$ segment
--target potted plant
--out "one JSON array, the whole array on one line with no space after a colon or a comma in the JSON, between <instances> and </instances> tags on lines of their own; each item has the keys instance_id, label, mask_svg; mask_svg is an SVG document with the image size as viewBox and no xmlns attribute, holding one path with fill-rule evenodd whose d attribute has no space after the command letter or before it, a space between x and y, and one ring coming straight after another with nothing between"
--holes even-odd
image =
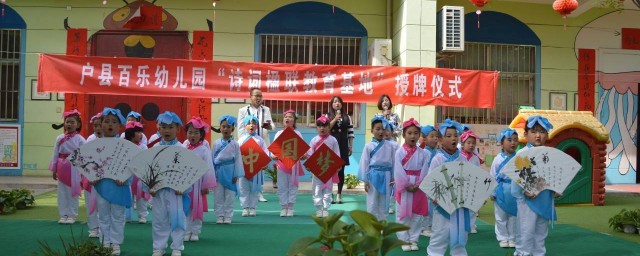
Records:
<instances>
[{"instance_id":1,"label":"potted plant","mask_svg":"<svg viewBox=\"0 0 640 256\"><path fill-rule=\"evenodd\" d=\"M365 255L369 256L378 255L385 255L395 248L407 244L396 237L395 233L409 229L410 228L401 224L384 220L379 220L371 214L362 210L355 210L350 212L350 216L354 220L355 224L348 224L340 220L344 212L342 211L332 214L324 218L320 218L312 216L314 220L320 227L320 234L316 237L304 237L297 240L288 250L287 255L292 256L304 255L308 256L323 255L341 255L348 256Z\"/></svg>"},{"instance_id":2,"label":"potted plant","mask_svg":"<svg viewBox=\"0 0 640 256\"><path fill-rule=\"evenodd\" d=\"M609 219L609 225L612 229L623 232L628 233L636 233L636 226L638 222L640 222L640 210L630 211L626 209L622 209L620 212Z\"/></svg>"},{"instance_id":3,"label":"potted plant","mask_svg":"<svg viewBox=\"0 0 640 256\"><path fill-rule=\"evenodd\" d=\"M264 171L272 182L272 184L273 188L277 189L278 188L277 183L277 167L275 163L274 165L273 163L272 168L266 168Z\"/></svg>"},{"instance_id":4,"label":"potted plant","mask_svg":"<svg viewBox=\"0 0 640 256\"><path fill-rule=\"evenodd\" d=\"M357 187L359 185L360 181L357 177L356 175L351 174L347 174L345 178L344 182L348 190L349 189L353 189Z\"/></svg>"}]
</instances>

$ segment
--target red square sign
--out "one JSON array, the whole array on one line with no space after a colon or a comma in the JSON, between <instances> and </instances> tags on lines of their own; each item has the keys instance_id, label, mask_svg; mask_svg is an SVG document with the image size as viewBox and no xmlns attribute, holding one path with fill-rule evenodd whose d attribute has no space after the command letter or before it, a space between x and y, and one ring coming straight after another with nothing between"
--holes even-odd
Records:
<instances>
[{"instance_id":1,"label":"red square sign","mask_svg":"<svg viewBox=\"0 0 640 256\"><path fill-rule=\"evenodd\" d=\"M242 159L245 172L245 178L250 179L254 176L259 172L272 161L264 151L253 138L250 138L240 147Z\"/></svg>"},{"instance_id":2,"label":"red square sign","mask_svg":"<svg viewBox=\"0 0 640 256\"><path fill-rule=\"evenodd\" d=\"M323 143L307 160L304 165L304 166L324 183L325 183L346 163L338 155L325 144Z\"/></svg>"},{"instance_id":3,"label":"red square sign","mask_svg":"<svg viewBox=\"0 0 640 256\"><path fill-rule=\"evenodd\" d=\"M300 158L306 154L310 147L292 128L286 127L276 140L272 142L270 146L268 147L269 151L279 158L279 161L283 163L287 168L291 169L294 165Z\"/></svg>"}]
</instances>

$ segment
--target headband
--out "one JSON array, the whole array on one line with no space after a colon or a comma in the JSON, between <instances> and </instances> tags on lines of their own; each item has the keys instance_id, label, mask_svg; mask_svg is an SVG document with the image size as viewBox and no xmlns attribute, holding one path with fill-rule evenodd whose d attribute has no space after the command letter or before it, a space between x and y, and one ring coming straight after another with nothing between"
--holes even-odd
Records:
<instances>
[{"instance_id":1,"label":"headband","mask_svg":"<svg viewBox=\"0 0 640 256\"><path fill-rule=\"evenodd\" d=\"M512 135L517 134L516 130L509 128L502 130L498 137L497 138L497 142L500 143L501 143L504 138L510 138Z\"/></svg>"},{"instance_id":2,"label":"headband","mask_svg":"<svg viewBox=\"0 0 640 256\"><path fill-rule=\"evenodd\" d=\"M105 107L103 110L102 115L102 116L106 117L108 115L112 115L116 117L117 117L121 124L125 124L126 122L125 118L124 118L119 109L117 109Z\"/></svg>"},{"instance_id":3,"label":"headband","mask_svg":"<svg viewBox=\"0 0 640 256\"><path fill-rule=\"evenodd\" d=\"M237 120L237 118L229 115L224 115L218 119L219 123L222 123L223 121L227 121L227 124L230 126L236 126Z\"/></svg>"},{"instance_id":4,"label":"headband","mask_svg":"<svg viewBox=\"0 0 640 256\"><path fill-rule=\"evenodd\" d=\"M210 130L210 126L199 117L192 117L187 124L187 125L190 124L195 128L199 129L204 128L204 130L205 134L209 132Z\"/></svg>"},{"instance_id":5,"label":"headband","mask_svg":"<svg viewBox=\"0 0 640 256\"><path fill-rule=\"evenodd\" d=\"M170 124L175 123L181 126L183 126L183 124L181 120L177 114L173 112L169 111L165 111L165 112L159 115L158 116L156 120L158 124L164 123L165 124Z\"/></svg>"},{"instance_id":6,"label":"headband","mask_svg":"<svg viewBox=\"0 0 640 256\"><path fill-rule=\"evenodd\" d=\"M536 125L536 123L540 125L541 127L547 131L553 129L553 125L550 123L548 119L538 115L534 116L532 116L527 119L527 128L531 129L532 128Z\"/></svg>"}]
</instances>

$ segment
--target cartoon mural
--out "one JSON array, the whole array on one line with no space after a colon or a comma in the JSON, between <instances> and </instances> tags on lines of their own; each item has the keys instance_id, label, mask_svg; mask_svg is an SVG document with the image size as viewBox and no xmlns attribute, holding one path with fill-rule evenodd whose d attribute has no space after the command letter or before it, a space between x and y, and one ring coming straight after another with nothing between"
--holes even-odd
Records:
<instances>
[{"instance_id":1,"label":"cartoon mural","mask_svg":"<svg viewBox=\"0 0 640 256\"><path fill-rule=\"evenodd\" d=\"M629 34L624 34L623 28L627 30L640 31L640 11L635 5L627 5L628 10L606 14L582 27L575 40L576 57L579 49L594 49L596 60L595 82L597 90L595 115L605 126L611 137L611 142L607 144L607 155L606 162L607 184L637 183L637 170L638 136L637 132L638 112L638 89L640 82L640 48L621 48L623 38L629 38Z\"/></svg>"}]
</instances>

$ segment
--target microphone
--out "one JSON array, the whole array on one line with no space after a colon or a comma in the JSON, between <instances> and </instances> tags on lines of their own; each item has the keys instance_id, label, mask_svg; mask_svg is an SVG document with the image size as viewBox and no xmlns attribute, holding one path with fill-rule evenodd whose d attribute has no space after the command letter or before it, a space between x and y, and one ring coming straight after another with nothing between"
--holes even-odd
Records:
<instances>
[{"instance_id":1,"label":"microphone","mask_svg":"<svg viewBox=\"0 0 640 256\"><path fill-rule=\"evenodd\" d=\"M341 126L342 121L342 117L340 117L337 122L337 125L340 126ZM337 109L339 110L336 110L336 114L339 115L341 115L341 109Z\"/></svg>"},{"instance_id":2,"label":"microphone","mask_svg":"<svg viewBox=\"0 0 640 256\"><path fill-rule=\"evenodd\" d=\"M384 105L386 106L383 106L383 113L386 119L387 118L388 120L389 116L389 113L387 112L388 110L388 106Z\"/></svg>"}]
</instances>

